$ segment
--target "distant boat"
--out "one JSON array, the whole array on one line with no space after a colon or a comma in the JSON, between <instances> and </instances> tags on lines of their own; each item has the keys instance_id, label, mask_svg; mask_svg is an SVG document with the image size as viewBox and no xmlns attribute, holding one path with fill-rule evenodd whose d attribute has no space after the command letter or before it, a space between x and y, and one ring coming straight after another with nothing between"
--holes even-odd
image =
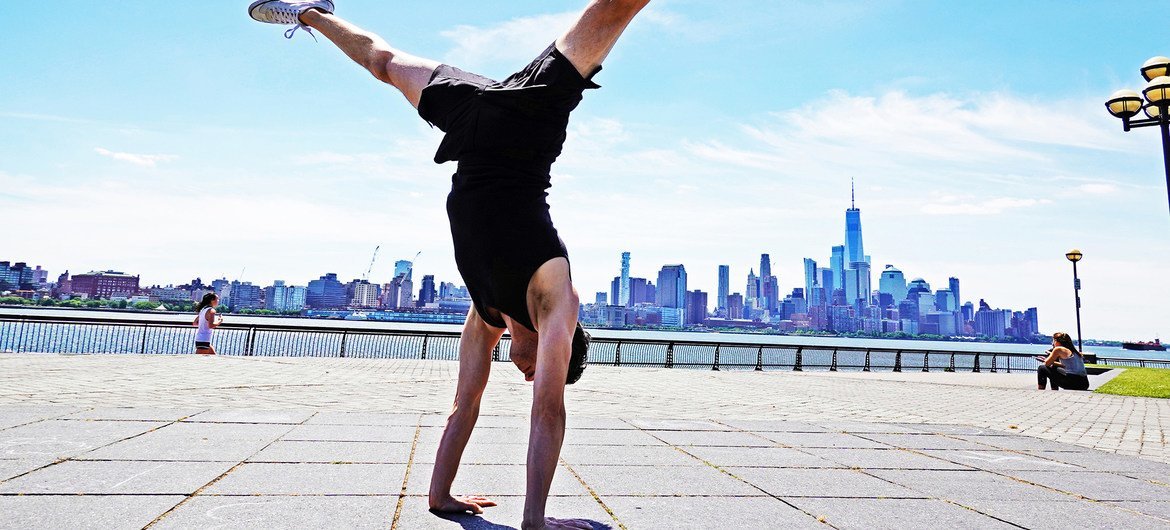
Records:
<instances>
[{"instance_id":1,"label":"distant boat","mask_svg":"<svg viewBox=\"0 0 1170 530\"><path fill-rule=\"evenodd\" d=\"M1166 351L1166 346L1160 343L1160 339L1156 339L1152 342L1123 342L1122 347L1128 350L1151 351Z\"/></svg>"}]
</instances>

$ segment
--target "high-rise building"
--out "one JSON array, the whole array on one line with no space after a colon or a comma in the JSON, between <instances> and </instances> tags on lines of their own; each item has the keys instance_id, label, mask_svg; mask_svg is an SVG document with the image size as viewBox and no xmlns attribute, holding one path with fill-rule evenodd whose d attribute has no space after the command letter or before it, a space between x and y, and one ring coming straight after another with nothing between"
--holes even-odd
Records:
<instances>
[{"instance_id":1,"label":"high-rise building","mask_svg":"<svg viewBox=\"0 0 1170 530\"><path fill-rule=\"evenodd\" d=\"M684 308L686 303L687 277L685 269L682 264L664 266L660 271L658 276L657 297L657 306L671 308Z\"/></svg>"},{"instance_id":2,"label":"high-rise building","mask_svg":"<svg viewBox=\"0 0 1170 530\"><path fill-rule=\"evenodd\" d=\"M803 262L804 266L804 275L805 291L809 305L814 305L813 293L815 288L820 287L819 276L817 272L817 265L815 260L808 258L804 258Z\"/></svg>"},{"instance_id":3,"label":"high-rise building","mask_svg":"<svg viewBox=\"0 0 1170 530\"><path fill-rule=\"evenodd\" d=\"M760 286L759 278L754 274L754 269L750 269L747 279L746 290L746 297L745 304L756 304L760 296L759 288Z\"/></svg>"},{"instance_id":4,"label":"high-rise building","mask_svg":"<svg viewBox=\"0 0 1170 530\"><path fill-rule=\"evenodd\" d=\"M739 293L733 293L728 296L727 317L729 319L740 319L744 318L744 297Z\"/></svg>"},{"instance_id":5,"label":"high-rise building","mask_svg":"<svg viewBox=\"0 0 1170 530\"><path fill-rule=\"evenodd\" d=\"M905 278L902 272L892 265L886 265L879 279L879 293L888 295L892 298L893 304L896 305L906 298L907 292L907 286Z\"/></svg>"},{"instance_id":6,"label":"high-rise building","mask_svg":"<svg viewBox=\"0 0 1170 530\"><path fill-rule=\"evenodd\" d=\"M614 298L615 305L629 306L630 295L630 262L631 252L623 252L622 254L619 296Z\"/></svg>"},{"instance_id":7,"label":"high-rise building","mask_svg":"<svg viewBox=\"0 0 1170 530\"><path fill-rule=\"evenodd\" d=\"M953 294L954 306L949 309L952 311L959 311L962 304L960 293L960 283L958 278L950 277L948 281L950 290Z\"/></svg>"},{"instance_id":8,"label":"high-rise building","mask_svg":"<svg viewBox=\"0 0 1170 530\"><path fill-rule=\"evenodd\" d=\"M695 325L704 323L707 317L707 293L700 290L686 292L686 325Z\"/></svg>"},{"instance_id":9,"label":"high-rise building","mask_svg":"<svg viewBox=\"0 0 1170 530\"><path fill-rule=\"evenodd\" d=\"M604 306L608 305L607 300L608 302L608 297L606 292L597 292L595 298L595 304L599 306Z\"/></svg>"},{"instance_id":10,"label":"high-rise building","mask_svg":"<svg viewBox=\"0 0 1170 530\"><path fill-rule=\"evenodd\" d=\"M717 303L717 309L722 312L726 312L728 302L727 300L729 293L729 265L718 265L718 280Z\"/></svg>"},{"instance_id":11,"label":"high-rise building","mask_svg":"<svg viewBox=\"0 0 1170 530\"><path fill-rule=\"evenodd\" d=\"M845 264L845 247L842 245L832 246L832 251L830 261L830 268L833 280L831 288L827 286L826 289L832 290L844 288L845 282L844 272L846 267Z\"/></svg>"},{"instance_id":12,"label":"high-rise building","mask_svg":"<svg viewBox=\"0 0 1170 530\"><path fill-rule=\"evenodd\" d=\"M855 305L859 310L864 307L870 305L871 283L870 264L866 261L858 261L850 264L850 270L855 272L854 276L856 297L849 300L850 303Z\"/></svg>"},{"instance_id":13,"label":"high-rise building","mask_svg":"<svg viewBox=\"0 0 1170 530\"><path fill-rule=\"evenodd\" d=\"M860 215L860 211L855 204L855 187L851 186L851 206L846 212L845 262L849 264L866 261L862 240L862 229Z\"/></svg>"},{"instance_id":14,"label":"high-rise building","mask_svg":"<svg viewBox=\"0 0 1170 530\"><path fill-rule=\"evenodd\" d=\"M395 262L394 276L396 277L404 275L407 280L412 280L412 272L413 262L405 260L400 260Z\"/></svg>"},{"instance_id":15,"label":"high-rise building","mask_svg":"<svg viewBox=\"0 0 1170 530\"><path fill-rule=\"evenodd\" d=\"M935 292L935 309L940 312L954 312L957 308L955 301L953 292L948 289L940 289Z\"/></svg>"},{"instance_id":16,"label":"high-rise building","mask_svg":"<svg viewBox=\"0 0 1170 530\"><path fill-rule=\"evenodd\" d=\"M621 276L615 276L611 283L609 294L609 298L617 302L621 297L621 290L622 280Z\"/></svg>"},{"instance_id":17,"label":"high-rise building","mask_svg":"<svg viewBox=\"0 0 1170 530\"><path fill-rule=\"evenodd\" d=\"M36 271L40 270L39 265L35 270L23 262L12 264L7 261L0 261L0 290L30 290L36 287L35 283Z\"/></svg>"},{"instance_id":18,"label":"high-rise building","mask_svg":"<svg viewBox=\"0 0 1170 530\"><path fill-rule=\"evenodd\" d=\"M777 278L771 273L771 262L769 254L761 254L761 271L759 279L760 284L759 293L761 300L760 306L773 312L777 309L778 293Z\"/></svg>"},{"instance_id":19,"label":"high-rise building","mask_svg":"<svg viewBox=\"0 0 1170 530\"><path fill-rule=\"evenodd\" d=\"M230 294L228 298L228 307L233 310L248 309L262 309L264 304L264 300L261 294L261 287L250 282L245 282L233 281L230 285Z\"/></svg>"},{"instance_id":20,"label":"high-rise building","mask_svg":"<svg viewBox=\"0 0 1170 530\"><path fill-rule=\"evenodd\" d=\"M300 311L304 309L305 303L306 289L302 286L287 286L284 281L276 280L271 287L265 289L265 299L264 308L272 311L285 312Z\"/></svg>"},{"instance_id":21,"label":"high-rise building","mask_svg":"<svg viewBox=\"0 0 1170 530\"><path fill-rule=\"evenodd\" d=\"M977 335L994 338L1005 337L1011 320L1011 311L999 309L981 309L975 313L974 324L974 328Z\"/></svg>"},{"instance_id":22,"label":"high-rise building","mask_svg":"<svg viewBox=\"0 0 1170 530\"><path fill-rule=\"evenodd\" d=\"M86 294L91 299L108 299L116 297L129 297L137 295L139 290L139 277L116 271L108 270L100 272L92 272L85 274L74 275L72 281L72 292ZM0 266L5 265L7 262L0 262ZM23 266L23 263L17 263L16 266Z\"/></svg>"},{"instance_id":23,"label":"high-rise building","mask_svg":"<svg viewBox=\"0 0 1170 530\"><path fill-rule=\"evenodd\" d=\"M346 287L337 278L336 273L328 273L319 279L309 281L306 292L306 305L313 309L344 309L347 303L347 296Z\"/></svg>"},{"instance_id":24,"label":"high-rise building","mask_svg":"<svg viewBox=\"0 0 1170 530\"><path fill-rule=\"evenodd\" d=\"M630 283L630 304L626 307L630 307L636 304L652 304L656 302L656 292L655 285L644 278L631 278Z\"/></svg>"},{"instance_id":25,"label":"high-rise building","mask_svg":"<svg viewBox=\"0 0 1170 530\"><path fill-rule=\"evenodd\" d=\"M419 305L431 304L435 302L436 294L434 275L424 275L420 289L419 296Z\"/></svg>"}]
</instances>

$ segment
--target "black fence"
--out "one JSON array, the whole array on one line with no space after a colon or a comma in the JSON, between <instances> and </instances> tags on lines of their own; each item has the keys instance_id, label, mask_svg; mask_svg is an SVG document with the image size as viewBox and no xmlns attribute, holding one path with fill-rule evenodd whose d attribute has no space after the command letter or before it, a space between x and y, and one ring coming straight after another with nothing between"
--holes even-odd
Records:
<instances>
[{"instance_id":1,"label":"black fence","mask_svg":"<svg viewBox=\"0 0 1170 530\"><path fill-rule=\"evenodd\" d=\"M703 334L695 334L695 340L593 337L588 362L599 365L730 370L797 370L924 372L942 371L993 372L1032 371L1037 366L1032 354L905 348L836 346L764 343L759 336L742 336L742 342L703 340ZM214 345L219 355L247 356L457 360L460 338L457 331L431 331L419 329L394 329L358 322L307 321L273 319L271 323L226 323L215 330ZM109 318L68 317L35 315L0 316L0 352L84 354L193 354L195 327L183 322L136 319L129 315ZM1170 367L1170 362L1123 358L1098 358L1103 365ZM511 340L505 336L492 354L495 361L510 361Z\"/></svg>"}]
</instances>

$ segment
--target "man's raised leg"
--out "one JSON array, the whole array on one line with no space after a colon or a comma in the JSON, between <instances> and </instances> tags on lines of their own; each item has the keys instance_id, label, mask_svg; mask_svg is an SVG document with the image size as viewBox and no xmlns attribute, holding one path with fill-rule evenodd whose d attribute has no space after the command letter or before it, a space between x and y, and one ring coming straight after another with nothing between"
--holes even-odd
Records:
<instances>
[{"instance_id":1,"label":"man's raised leg","mask_svg":"<svg viewBox=\"0 0 1170 530\"><path fill-rule=\"evenodd\" d=\"M522 528L593 528L586 521L546 519L545 514L546 503L564 439L566 416L564 393L571 354L572 340L578 317L579 299L571 284L568 261L562 257L544 263L531 278L528 290L528 306L539 337L537 351L527 465L527 487Z\"/></svg>"},{"instance_id":2,"label":"man's raised leg","mask_svg":"<svg viewBox=\"0 0 1170 530\"><path fill-rule=\"evenodd\" d=\"M556 41L556 46L572 63L583 76L588 76L602 63L633 18L648 4L650 0L592 0L570 29Z\"/></svg>"},{"instance_id":3,"label":"man's raised leg","mask_svg":"<svg viewBox=\"0 0 1170 530\"><path fill-rule=\"evenodd\" d=\"M354 61L366 69L376 78L397 88L416 109L418 107L422 89L427 85L434 71L440 63L408 54L390 47L388 43L376 34L364 30L332 14L315 9L310 9L299 16L301 23L318 31L332 42Z\"/></svg>"}]
</instances>

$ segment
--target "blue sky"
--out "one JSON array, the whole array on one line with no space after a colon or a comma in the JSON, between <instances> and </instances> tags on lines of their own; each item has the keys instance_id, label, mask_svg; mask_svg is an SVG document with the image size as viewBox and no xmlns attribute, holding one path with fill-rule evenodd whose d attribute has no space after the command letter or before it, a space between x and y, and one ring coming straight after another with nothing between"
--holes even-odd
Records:
<instances>
[{"instance_id":1,"label":"blue sky","mask_svg":"<svg viewBox=\"0 0 1170 530\"><path fill-rule=\"evenodd\" d=\"M633 252L633 275L654 278L662 263L685 263L692 287L715 292L717 264L731 264L734 292L766 251L785 291L801 285L801 259L827 260L831 245L842 243L850 177L856 177L867 250L877 271L889 263L940 288L950 275L962 279L964 299L1014 309L1039 306L1042 331L1074 328L1068 248L1081 247L1085 335L1113 339L1170 337L1169 219L1159 140L1153 129L1124 133L1102 104L1116 88L1141 88L1138 66L1150 56L1169 53L1163 33L1139 31L1141 20L1156 20L1168 10L1161 2L777 2L656 0L633 24L596 79L605 88L590 92L574 116L565 153L554 169L553 215L573 259L575 284L587 301L617 273L621 250ZM421 122L397 92L371 79L329 44L301 35L286 42L279 27L256 24L244 14L247 2L174 3L141 0L110 3L71 1L0 4L0 212L0 258L77 271L113 268L139 273L152 285L223 276L267 284L276 278L303 283L326 272L360 278L375 245L383 245L373 279L387 280L394 261L422 252L417 271L457 282L443 204L453 166L430 163L440 135ZM585 2L390 2L338 0L338 14L382 35L396 47L498 78L522 66L565 28Z\"/></svg>"}]
</instances>

